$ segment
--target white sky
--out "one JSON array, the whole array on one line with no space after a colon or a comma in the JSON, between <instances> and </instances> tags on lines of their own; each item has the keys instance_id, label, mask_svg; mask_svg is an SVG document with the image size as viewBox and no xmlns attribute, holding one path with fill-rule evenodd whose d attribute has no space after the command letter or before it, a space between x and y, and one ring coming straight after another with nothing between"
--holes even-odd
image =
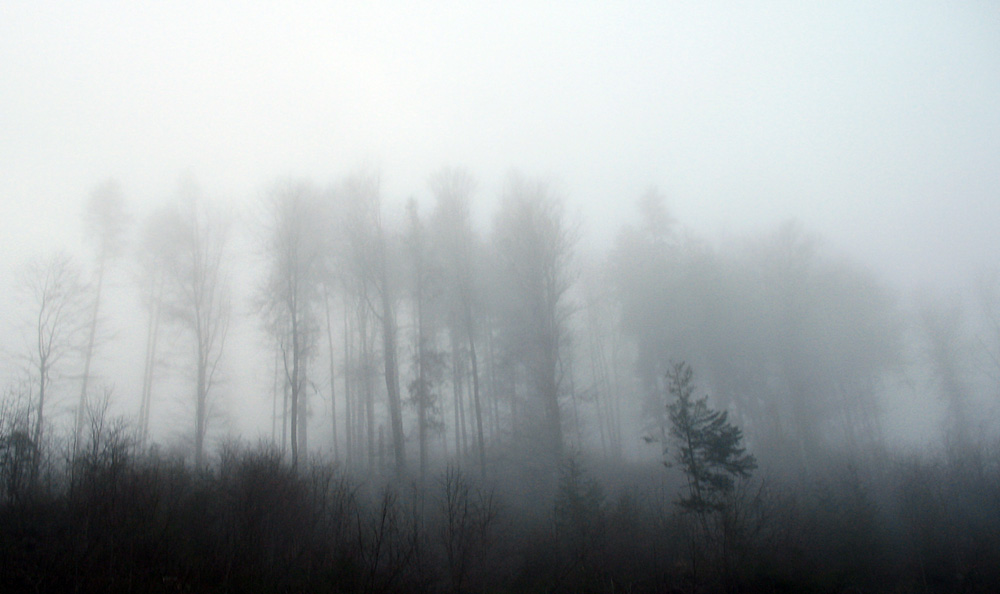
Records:
<instances>
[{"instance_id":1,"label":"white sky","mask_svg":"<svg viewBox=\"0 0 1000 594\"><path fill-rule=\"evenodd\" d=\"M325 184L364 163L380 165L389 198L427 194L426 178L443 164L464 164L479 177L483 200L494 200L505 172L512 167L555 178L584 219L585 230L602 246L633 212L632 204L649 184L667 193L676 218L709 235L765 230L790 217L903 283L965 282L980 270L1000 264L1000 5L995 2L426 2L54 2L7 0L0 2L0 247L5 270L42 248L79 243L81 203L97 181L118 177L130 199L158 201L172 193L179 175L192 172L209 194L233 201L250 201L275 177L295 173Z\"/></svg>"}]
</instances>

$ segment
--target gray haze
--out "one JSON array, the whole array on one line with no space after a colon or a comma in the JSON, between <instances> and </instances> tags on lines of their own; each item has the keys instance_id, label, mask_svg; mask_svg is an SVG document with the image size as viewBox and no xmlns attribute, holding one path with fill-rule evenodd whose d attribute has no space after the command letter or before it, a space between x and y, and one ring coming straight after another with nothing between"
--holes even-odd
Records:
<instances>
[{"instance_id":1,"label":"gray haze","mask_svg":"<svg viewBox=\"0 0 1000 594\"><path fill-rule=\"evenodd\" d=\"M108 177L117 179L138 218L174 194L180 177L196 178L204 193L246 218L269 183L288 174L330 184L364 164L381 170L385 198L400 220L409 195L429 205L428 177L443 165L463 164L480 180L474 215L485 229L510 168L552 179L582 222L580 252L606 251L623 223L635 220L635 202L650 185L661 189L674 219L715 241L765 233L790 219L902 290L961 291L1000 262L1000 10L992 2L666 3L427 3L259 3L11 2L0 4L0 248L5 279L32 255L59 247L83 254L82 207L92 187ZM238 392L263 378L233 370L239 357L231 354L229 392ZM246 324L232 351L262 339ZM127 286L128 273L119 271L118 287Z\"/></svg>"},{"instance_id":2,"label":"gray haze","mask_svg":"<svg viewBox=\"0 0 1000 594\"><path fill-rule=\"evenodd\" d=\"M651 184L663 189L678 220L712 233L764 228L791 217L905 282L959 281L1000 260L993 232L1000 215L997 168L1000 150L1000 12L992 2L822 3L614 3L437 3L419 8L407 3L214 3L182 2L138 6L131 2L5 2L0 8L0 230L5 254L20 256L40 245L76 242L76 220L83 197L100 178L116 177L132 200L157 200L169 193L181 172L194 173L210 194L243 203L275 176L291 173L326 181L364 161L381 165L390 199L424 191L427 175L443 164L462 163L483 180L483 196L492 200L509 166L559 178L571 203L583 210L588 235L605 241L624 217L622 206Z\"/></svg>"}]
</instances>

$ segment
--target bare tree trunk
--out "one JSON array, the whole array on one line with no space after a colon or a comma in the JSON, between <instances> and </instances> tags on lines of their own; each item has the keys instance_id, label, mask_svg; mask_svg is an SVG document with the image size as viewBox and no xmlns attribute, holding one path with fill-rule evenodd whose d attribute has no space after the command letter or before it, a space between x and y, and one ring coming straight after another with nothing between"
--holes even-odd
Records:
<instances>
[{"instance_id":1,"label":"bare tree trunk","mask_svg":"<svg viewBox=\"0 0 1000 594\"><path fill-rule=\"evenodd\" d=\"M588 350L592 382L594 393L595 411L602 451L603 456L608 457L609 453L608 434L608 418L606 406L605 395L607 388L607 380L605 370L600 361L598 341L598 333L591 314L588 326Z\"/></svg>"},{"instance_id":2,"label":"bare tree trunk","mask_svg":"<svg viewBox=\"0 0 1000 594\"><path fill-rule=\"evenodd\" d=\"M463 462L468 450L468 441L466 427L466 419L464 403L463 376L463 359L460 352L460 342L456 334L457 330L453 327L449 333L452 356L452 377L454 404L455 428L455 438L456 458L459 463Z\"/></svg>"},{"instance_id":3,"label":"bare tree trunk","mask_svg":"<svg viewBox=\"0 0 1000 594\"><path fill-rule=\"evenodd\" d=\"M288 441L288 423L289 401L289 383L286 377L283 376L282 387L282 412L281 416L282 422L281 446L282 456L287 451Z\"/></svg>"},{"instance_id":4,"label":"bare tree trunk","mask_svg":"<svg viewBox=\"0 0 1000 594\"><path fill-rule=\"evenodd\" d=\"M333 458L335 462L339 460L336 405L335 380L336 375L331 318L328 288L324 286L324 300L326 319L326 326L328 342L330 386L331 418Z\"/></svg>"},{"instance_id":5,"label":"bare tree trunk","mask_svg":"<svg viewBox=\"0 0 1000 594\"><path fill-rule=\"evenodd\" d=\"M39 372L39 394L34 431L33 440L35 447L33 451L31 474L31 483L35 484L38 478L41 460L43 430L44 418L44 406L47 386L48 382L49 366L47 358L44 355L40 357L38 368Z\"/></svg>"},{"instance_id":6,"label":"bare tree trunk","mask_svg":"<svg viewBox=\"0 0 1000 594\"><path fill-rule=\"evenodd\" d=\"M300 375L299 346L298 318L293 315L292 320L292 368L289 376L291 408L290 415L290 438L292 458L292 468L297 469L298 465L299 449L298 434L299 400L301 385L299 379ZM287 372L287 359L286 361L286 374Z\"/></svg>"},{"instance_id":7,"label":"bare tree trunk","mask_svg":"<svg viewBox=\"0 0 1000 594\"><path fill-rule=\"evenodd\" d=\"M162 315L161 305L163 288L163 278L154 279L154 287L151 293L151 299L148 325L147 330L147 341L142 390L142 396L140 408L140 419L141 437L144 445L148 439L151 410L151 398L156 362L157 345Z\"/></svg>"},{"instance_id":8,"label":"bare tree trunk","mask_svg":"<svg viewBox=\"0 0 1000 594\"><path fill-rule=\"evenodd\" d=\"M540 383L541 396L544 402L545 426L546 435L544 439L548 447L548 453L551 457L551 463L555 464L562 459L563 449L561 414L558 398L558 384L556 376L556 358L557 354L554 349L548 347L542 355L542 365Z\"/></svg>"},{"instance_id":9,"label":"bare tree trunk","mask_svg":"<svg viewBox=\"0 0 1000 594\"><path fill-rule=\"evenodd\" d=\"M352 366L351 331L349 326L350 308L345 300L344 315L344 390L345 400L346 460L349 467L355 463L356 440L355 421L355 395L352 384L353 375L351 372Z\"/></svg>"},{"instance_id":10,"label":"bare tree trunk","mask_svg":"<svg viewBox=\"0 0 1000 594\"><path fill-rule=\"evenodd\" d=\"M478 455L481 474L484 479L486 475L485 448L485 442L483 424L477 354L474 337L474 331L471 307L466 301L465 314L465 318L471 366L473 387L473 400L475 412L478 440Z\"/></svg>"},{"instance_id":11,"label":"bare tree trunk","mask_svg":"<svg viewBox=\"0 0 1000 594\"><path fill-rule=\"evenodd\" d=\"M203 465L204 461L204 442L207 426L207 372L204 354L204 348L199 335L196 389L195 455L195 466L200 469Z\"/></svg>"},{"instance_id":12,"label":"bare tree trunk","mask_svg":"<svg viewBox=\"0 0 1000 594\"><path fill-rule=\"evenodd\" d=\"M501 432L501 419L499 401L500 400L496 372L496 360L495 345L492 326L492 318L489 317L486 335L487 345L487 363L489 370L489 392L491 397L493 412L493 431L494 441Z\"/></svg>"},{"instance_id":13,"label":"bare tree trunk","mask_svg":"<svg viewBox=\"0 0 1000 594\"><path fill-rule=\"evenodd\" d=\"M382 307L382 319L385 378L388 398L393 445L393 451L395 458L395 469L397 478L403 478L406 474L406 467L405 448L402 422L401 401L399 387L396 335L396 326L394 314L386 285L386 273L383 265L383 283L381 295Z\"/></svg>"},{"instance_id":14,"label":"bare tree trunk","mask_svg":"<svg viewBox=\"0 0 1000 594\"><path fill-rule=\"evenodd\" d=\"M617 460L623 456L622 432L621 419L621 396L623 388L621 377L619 373L619 361L621 353L620 336L616 330L612 337L612 348L610 365L611 369L612 417L611 434L612 436L613 452Z\"/></svg>"},{"instance_id":15,"label":"bare tree trunk","mask_svg":"<svg viewBox=\"0 0 1000 594\"><path fill-rule=\"evenodd\" d=\"M102 252L99 259L96 291L93 308L91 313L87 344L84 357L84 366L80 396L78 404L74 436L73 451L77 452L82 434L87 398L87 394L92 358L94 350L98 317L102 292L106 258Z\"/></svg>"},{"instance_id":16,"label":"bare tree trunk","mask_svg":"<svg viewBox=\"0 0 1000 594\"><path fill-rule=\"evenodd\" d=\"M360 312L361 320L361 336L362 350L361 357L365 406L365 421L367 445L367 462L369 473L374 474L376 458L374 397L372 351L372 346L369 342L368 313L363 307Z\"/></svg>"},{"instance_id":17,"label":"bare tree trunk","mask_svg":"<svg viewBox=\"0 0 1000 594\"><path fill-rule=\"evenodd\" d=\"M579 413L579 405L575 387L574 369L571 359L567 366L569 375L569 385L571 401L573 411L576 449L582 449L582 437Z\"/></svg>"},{"instance_id":18,"label":"bare tree trunk","mask_svg":"<svg viewBox=\"0 0 1000 594\"><path fill-rule=\"evenodd\" d=\"M302 457L308 458L308 424L309 420L308 367L308 360L304 358L300 364L299 397L299 409L298 413L299 433L299 452Z\"/></svg>"},{"instance_id":19,"label":"bare tree trunk","mask_svg":"<svg viewBox=\"0 0 1000 594\"><path fill-rule=\"evenodd\" d=\"M279 374L280 352L276 349L273 369L272 386L272 423L271 440L275 444L277 440L278 396Z\"/></svg>"},{"instance_id":20,"label":"bare tree trunk","mask_svg":"<svg viewBox=\"0 0 1000 594\"><path fill-rule=\"evenodd\" d=\"M424 349L423 306L422 283L421 277L422 273L419 269L417 273L418 279L417 283L416 308L417 341L418 387L417 394L418 418L419 462L420 484L424 484L426 478L428 451L427 411L428 397L426 372L425 368L426 356Z\"/></svg>"}]
</instances>

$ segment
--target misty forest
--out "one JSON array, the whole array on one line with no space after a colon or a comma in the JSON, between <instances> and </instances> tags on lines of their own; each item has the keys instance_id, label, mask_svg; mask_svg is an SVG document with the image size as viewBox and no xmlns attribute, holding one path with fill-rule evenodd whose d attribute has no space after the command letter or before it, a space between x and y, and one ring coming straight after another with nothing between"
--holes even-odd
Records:
<instances>
[{"instance_id":1,"label":"misty forest","mask_svg":"<svg viewBox=\"0 0 1000 594\"><path fill-rule=\"evenodd\" d=\"M759 235L709 241L672 216L665 196L654 188L621 204L634 214L606 251L591 249L557 182L514 172L506 176L493 213L476 219L479 185L468 169L442 168L407 202L384 201L379 170L361 168L327 187L291 177L275 181L239 210L222 207L186 176L161 206L142 210L113 179L84 190L78 230L89 249L78 254L52 253L25 260L10 285L19 309L7 335L8 369L0 412L0 585L5 591L412 592L994 591L1000 584L1000 447L995 404L1000 388L1000 276L983 275L966 302L932 293L908 296L792 221Z\"/></svg>"},{"instance_id":2,"label":"misty forest","mask_svg":"<svg viewBox=\"0 0 1000 594\"><path fill-rule=\"evenodd\" d=\"M0 593L712 594L716 593L925 594L1000 593L1000 13L996 0L689 2L458 1L0 0Z\"/></svg>"}]
</instances>

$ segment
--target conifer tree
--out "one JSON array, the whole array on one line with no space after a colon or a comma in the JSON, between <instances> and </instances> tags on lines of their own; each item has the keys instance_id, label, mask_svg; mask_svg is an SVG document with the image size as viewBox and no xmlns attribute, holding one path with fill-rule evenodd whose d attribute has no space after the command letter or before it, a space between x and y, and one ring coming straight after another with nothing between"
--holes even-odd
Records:
<instances>
[{"instance_id":1,"label":"conifer tree","mask_svg":"<svg viewBox=\"0 0 1000 594\"><path fill-rule=\"evenodd\" d=\"M724 509L729 495L734 491L736 477L749 477L757 465L755 457L747 453L742 444L742 430L728 421L728 412L711 409L707 403L707 397L694 398L693 371L688 364L682 362L673 365L667 376L669 394L674 399L667 406L671 436L676 447L675 459L685 474L688 482L687 494L679 498L677 505L701 515Z\"/></svg>"}]
</instances>

